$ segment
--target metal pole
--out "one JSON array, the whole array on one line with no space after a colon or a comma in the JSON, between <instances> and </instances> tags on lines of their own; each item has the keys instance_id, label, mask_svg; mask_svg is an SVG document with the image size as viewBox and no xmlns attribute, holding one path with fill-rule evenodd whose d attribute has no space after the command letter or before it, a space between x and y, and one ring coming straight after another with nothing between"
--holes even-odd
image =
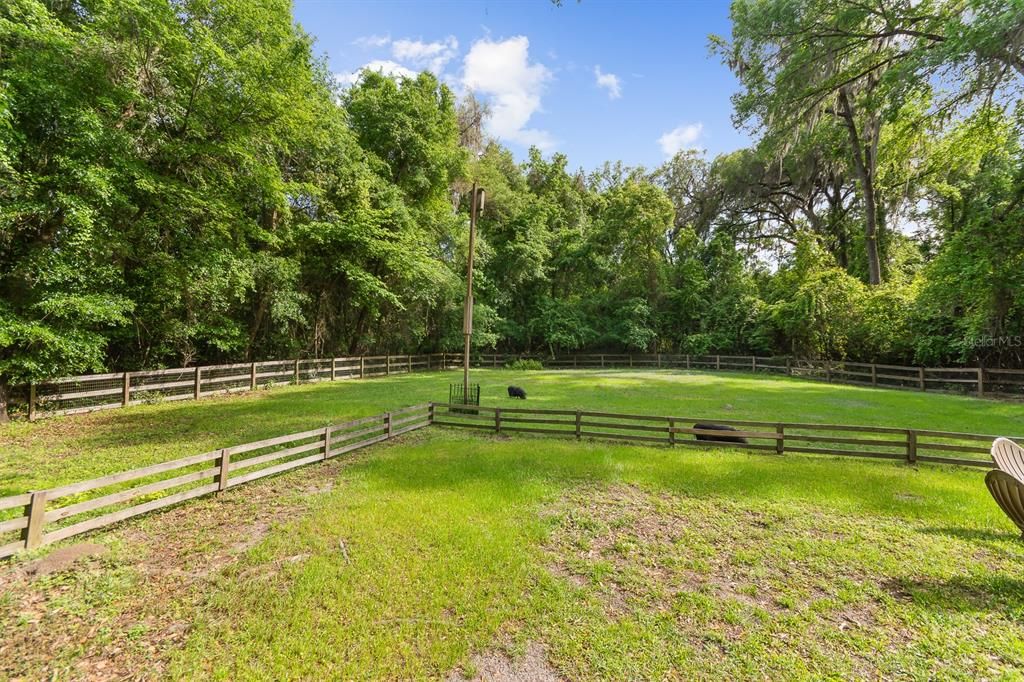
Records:
<instances>
[{"instance_id":1,"label":"metal pole","mask_svg":"<svg viewBox=\"0 0 1024 682\"><path fill-rule=\"evenodd\" d=\"M470 210L470 222L469 245L467 263L467 285L464 309L464 317L463 398L464 402L468 402L469 390L470 348L472 331L473 303L473 270L475 243L476 223L479 202L478 191L483 195L483 189L478 190L476 182L472 184Z\"/></svg>"}]
</instances>

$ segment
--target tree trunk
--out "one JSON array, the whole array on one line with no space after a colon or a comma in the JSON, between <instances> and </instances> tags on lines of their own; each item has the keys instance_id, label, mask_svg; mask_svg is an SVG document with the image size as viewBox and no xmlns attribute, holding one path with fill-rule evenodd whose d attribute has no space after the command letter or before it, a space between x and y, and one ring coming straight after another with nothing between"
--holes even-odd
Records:
<instances>
[{"instance_id":1,"label":"tree trunk","mask_svg":"<svg viewBox=\"0 0 1024 682\"><path fill-rule=\"evenodd\" d=\"M827 232L835 239L836 249L836 260L844 270L849 270L849 245L848 234L844 219L845 215L843 193L843 178L839 173L833 172L827 180L824 186L824 192L827 202Z\"/></svg>"},{"instance_id":2,"label":"tree trunk","mask_svg":"<svg viewBox=\"0 0 1024 682\"><path fill-rule=\"evenodd\" d=\"M0 380L0 424L5 424L9 422L8 407L8 386L6 381Z\"/></svg>"},{"instance_id":3,"label":"tree trunk","mask_svg":"<svg viewBox=\"0 0 1024 682\"><path fill-rule=\"evenodd\" d=\"M254 350L269 304L269 298L258 291L259 302L257 308L250 324L247 357L251 360L255 359L255 354Z\"/></svg>"},{"instance_id":4,"label":"tree trunk","mask_svg":"<svg viewBox=\"0 0 1024 682\"><path fill-rule=\"evenodd\" d=\"M356 354L364 335L367 323L368 307L364 305L361 308L355 326L355 331L350 340L348 346L348 352L353 355Z\"/></svg>"},{"instance_id":5,"label":"tree trunk","mask_svg":"<svg viewBox=\"0 0 1024 682\"><path fill-rule=\"evenodd\" d=\"M849 134L855 169L863 192L865 219L865 244L869 275L869 285L879 285L882 281L878 242L879 224L874 182L876 166L876 150L880 124L870 125L863 142L858 132L854 118L852 104L846 87L839 90L840 112Z\"/></svg>"}]
</instances>

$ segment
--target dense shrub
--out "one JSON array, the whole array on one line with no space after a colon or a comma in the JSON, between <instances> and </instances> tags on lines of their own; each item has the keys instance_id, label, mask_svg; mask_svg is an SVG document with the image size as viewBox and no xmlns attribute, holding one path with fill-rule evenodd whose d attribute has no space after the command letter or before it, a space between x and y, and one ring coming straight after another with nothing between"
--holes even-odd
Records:
<instances>
[{"instance_id":1,"label":"dense shrub","mask_svg":"<svg viewBox=\"0 0 1024 682\"><path fill-rule=\"evenodd\" d=\"M520 358L506 363L505 367L508 369L523 371L544 370L543 362L533 359L524 359Z\"/></svg>"}]
</instances>

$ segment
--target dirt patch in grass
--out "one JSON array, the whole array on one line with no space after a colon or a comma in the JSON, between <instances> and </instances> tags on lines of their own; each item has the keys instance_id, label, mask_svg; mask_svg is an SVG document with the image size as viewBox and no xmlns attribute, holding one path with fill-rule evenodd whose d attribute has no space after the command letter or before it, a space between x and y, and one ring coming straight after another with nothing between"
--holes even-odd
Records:
<instances>
[{"instance_id":1,"label":"dirt patch in grass","mask_svg":"<svg viewBox=\"0 0 1024 682\"><path fill-rule=\"evenodd\" d=\"M973 645L980 674L1014 669L1015 657L1000 658L990 647L1014 627L1013 607L999 607L1000 593L1020 584L978 574L992 568L994 557L986 548L946 537L939 541L916 530L911 522L828 513L812 508L693 498L648 492L636 486L621 485L578 489L549 509L555 529L546 548L549 570L596 604L611 627L647 627L652 622L662 623L649 635L667 650L677 646L699 662L697 669L745 677L752 668L768 676L798 667L813 674L884 678L905 668L898 651L917 651L915 664L938 676L958 669ZM959 603L970 609L936 627L926 614L943 605L947 618ZM977 630L978 612L986 612L985 623L998 623L999 634ZM951 658L943 661L941 650L948 645ZM997 561L1003 572L1010 567ZM975 638L965 647L964 638Z\"/></svg>"},{"instance_id":2,"label":"dirt patch in grass","mask_svg":"<svg viewBox=\"0 0 1024 682\"><path fill-rule=\"evenodd\" d=\"M59 548L40 558L29 562L22 568L28 576L44 576L66 570L73 567L79 560L91 557L105 556L109 551L107 546L94 543L85 542Z\"/></svg>"},{"instance_id":3,"label":"dirt patch in grass","mask_svg":"<svg viewBox=\"0 0 1024 682\"><path fill-rule=\"evenodd\" d=\"M784 577L744 551L746 547L759 545L779 522L763 513L736 509L727 520L722 510L712 515L665 495L649 495L634 486L619 486L598 493L589 490L582 494L579 507L570 510L556 540L553 567L557 573L569 576L575 584L594 583L604 592L612 613L621 614L630 610L627 605L668 607L673 597L681 592L707 595L719 599L730 599L775 612L783 609L772 596L772 582Z\"/></svg>"},{"instance_id":4,"label":"dirt patch in grass","mask_svg":"<svg viewBox=\"0 0 1024 682\"><path fill-rule=\"evenodd\" d=\"M458 671L448 676L448 682L523 682L560 682L562 679L548 662L546 652L543 646L536 642L531 642L522 657L513 658L503 651L495 650L473 656L470 663L471 671ZM470 672L472 676L467 676L466 672Z\"/></svg>"},{"instance_id":5,"label":"dirt patch in grass","mask_svg":"<svg viewBox=\"0 0 1024 682\"><path fill-rule=\"evenodd\" d=\"M319 494L329 491L341 468L360 458L350 458L301 469L187 504L95 534L94 541L61 547L39 558L0 567L0 627L5 634L0 641L0 677L39 679L54 677L97 680L162 678L170 653L184 642L192 628L192 616L215 586L219 575L256 547L274 528L300 516ZM289 560L303 561L301 554Z\"/></svg>"}]
</instances>

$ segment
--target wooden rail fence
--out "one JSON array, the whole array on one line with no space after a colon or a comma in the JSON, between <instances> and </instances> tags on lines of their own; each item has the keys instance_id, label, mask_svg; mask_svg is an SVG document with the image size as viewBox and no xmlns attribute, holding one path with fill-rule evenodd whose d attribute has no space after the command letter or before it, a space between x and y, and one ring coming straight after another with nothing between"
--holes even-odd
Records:
<instances>
[{"instance_id":1,"label":"wooden rail fence","mask_svg":"<svg viewBox=\"0 0 1024 682\"><path fill-rule=\"evenodd\" d=\"M992 466L989 445L998 436L903 428L759 421L696 417L639 415L582 410L556 410L479 406L468 409L463 405L433 404L433 424L490 431L497 433L524 433L575 438L613 439L667 445L716 446L767 451L777 454L802 453L874 458L982 467ZM687 438L698 435L746 438L747 443L716 443ZM734 432L694 428L697 423L731 426L738 430Z\"/></svg>"},{"instance_id":2,"label":"wooden rail fence","mask_svg":"<svg viewBox=\"0 0 1024 682\"><path fill-rule=\"evenodd\" d=\"M28 414L30 420L45 416L66 415L122 407L149 402L197 399L210 395L239 391L247 391L278 384L369 378L444 368L449 363L445 353L419 355L385 355L273 361L75 376L34 384L29 387Z\"/></svg>"},{"instance_id":3,"label":"wooden rail fence","mask_svg":"<svg viewBox=\"0 0 1024 682\"><path fill-rule=\"evenodd\" d=\"M1024 397L1024 369L945 367L934 368L824 360L796 360L786 356L695 355L677 354L590 354L556 355L477 354L471 357L471 364L476 367L500 367L517 359L533 359L541 361L546 367L558 369L687 369L780 374L830 382L884 388L965 393L980 396L1011 396ZM461 357L448 354L445 368L460 367Z\"/></svg>"},{"instance_id":4,"label":"wooden rail fence","mask_svg":"<svg viewBox=\"0 0 1024 682\"><path fill-rule=\"evenodd\" d=\"M338 456L428 425L432 414L430 404L421 404L343 423L229 447L81 482L0 498L0 511L22 508L22 516L0 520L0 534L18 534L18 539L0 546L0 559L24 549L32 549L113 524L132 517L292 469Z\"/></svg>"},{"instance_id":5,"label":"wooden rail fence","mask_svg":"<svg viewBox=\"0 0 1024 682\"><path fill-rule=\"evenodd\" d=\"M193 399L227 392L252 390L276 384L372 378L419 371L461 368L461 354L436 353L432 354L363 356L259 362L76 376L42 382L29 386L28 418L73 414L150 402ZM1024 370L975 368L929 368L867 363L797 360L782 356L694 355L672 354L582 354L550 356L491 353L471 356L472 366L498 368L517 359L535 359L554 369L645 369L687 369L781 374L838 383L887 388L966 393L982 396L1024 396Z\"/></svg>"}]
</instances>

